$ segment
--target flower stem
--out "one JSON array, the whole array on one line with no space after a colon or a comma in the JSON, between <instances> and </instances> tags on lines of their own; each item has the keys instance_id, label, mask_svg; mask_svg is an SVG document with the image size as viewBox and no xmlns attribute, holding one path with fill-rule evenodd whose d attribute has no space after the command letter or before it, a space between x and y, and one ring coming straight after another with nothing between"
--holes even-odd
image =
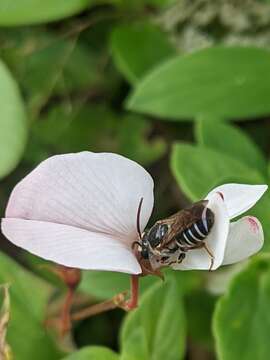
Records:
<instances>
[{"instance_id":1,"label":"flower stem","mask_svg":"<svg viewBox=\"0 0 270 360\"><path fill-rule=\"evenodd\" d=\"M84 309L78 311L70 315L70 309L73 299L74 292L69 288L66 299L63 307L61 320L62 328L62 333L66 332L70 329L71 325L71 321L78 321L104 312L118 308L122 308L126 311L130 311L138 306L139 286L139 276L135 275L131 275L130 286L131 284L130 293L130 300L125 301L126 292L122 292L111 299L97 304L92 305Z\"/></svg>"},{"instance_id":2,"label":"flower stem","mask_svg":"<svg viewBox=\"0 0 270 360\"><path fill-rule=\"evenodd\" d=\"M97 315L106 311L112 310L119 307L119 303L120 305L124 300L124 294L126 293L121 293L117 295L116 295L113 299L107 300L101 303L96 304L89 307L81 310L71 315L71 319L74 321L82 320L91 316Z\"/></svg>"},{"instance_id":3,"label":"flower stem","mask_svg":"<svg viewBox=\"0 0 270 360\"><path fill-rule=\"evenodd\" d=\"M70 313L73 300L74 296L74 289L72 288L68 288L67 291L66 297L63 306L61 316L61 334L63 335L67 333L71 328L71 318Z\"/></svg>"},{"instance_id":4,"label":"flower stem","mask_svg":"<svg viewBox=\"0 0 270 360\"><path fill-rule=\"evenodd\" d=\"M128 311L133 309L137 307L138 306L139 288L139 276L137 275L131 275L130 290L131 295L129 300L124 304L124 309Z\"/></svg>"}]
</instances>

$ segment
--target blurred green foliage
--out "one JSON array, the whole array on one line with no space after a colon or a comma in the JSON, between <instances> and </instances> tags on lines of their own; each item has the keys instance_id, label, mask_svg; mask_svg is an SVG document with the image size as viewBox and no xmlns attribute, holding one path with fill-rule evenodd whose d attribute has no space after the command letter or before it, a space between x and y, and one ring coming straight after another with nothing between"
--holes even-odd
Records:
<instances>
[{"instance_id":1,"label":"blurred green foliage","mask_svg":"<svg viewBox=\"0 0 270 360\"><path fill-rule=\"evenodd\" d=\"M88 359L95 360L117 360L120 358L117 354L110 350L106 348L94 346L90 346L92 347L87 347L64 358L66 360L90 360Z\"/></svg>"},{"instance_id":2,"label":"blurred green foliage","mask_svg":"<svg viewBox=\"0 0 270 360\"><path fill-rule=\"evenodd\" d=\"M11 301L10 308L10 323L8 327L7 340L11 348L12 353L15 358L25 360L30 358L49 359L57 359L64 354L53 341L52 335L47 332L44 324L46 311L52 290L49 285L39 279L29 272L25 270L10 258L1 253L1 263L0 280L2 284L9 284L10 297Z\"/></svg>"},{"instance_id":3,"label":"blurred green foliage","mask_svg":"<svg viewBox=\"0 0 270 360\"><path fill-rule=\"evenodd\" d=\"M246 359L267 359L269 347L268 338L269 315L268 310L270 298L269 265L269 258L268 256L252 263L238 275L233 280L227 294L218 302L214 316L214 331L217 347L217 351L222 359L236 359L240 357ZM252 338L252 342L247 341L248 338Z\"/></svg>"},{"instance_id":4,"label":"blurred green foliage","mask_svg":"<svg viewBox=\"0 0 270 360\"><path fill-rule=\"evenodd\" d=\"M154 178L156 203L151 223L178 210L192 201L200 199L213 187L226 182L269 184L270 174L269 120L270 114L270 1L254 0L233 1L229 0L73 0L68 1L0 0L0 206L2 216L11 188L41 161L53 154L86 150L93 151L110 151L122 154L144 165ZM266 235L263 253L232 273L232 281L224 295L214 296L208 292L214 274L203 272L164 271L165 282L150 276L141 279L141 296L139 308L130 314L112 318L106 313L76 323L68 341L59 340L53 329L44 326L51 313L59 312L64 286L43 266L44 262L15 248L1 237L0 284L9 284L10 300L10 321L7 333L7 342L15 359L118 360L198 359L243 360L267 360L270 348L268 337L270 330L268 311L270 304L269 285L270 215L270 195L266 194L250 212L261 220ZM108 299L129 288L129 277L124 274L95 271L83 273L74 310L82 303L91 304Z\"/></svg>"},{"instance_id":5,"label":"blurred green foliage","mask_svg":"<svg viewBox=\"0 0 270 360\"><path fill-rule=\"evenodd\" d=\"M23 103L20 96L18 87L5 65L0 61L0 80L1 113L0 124L1 129L0 136L0 178L2 178L14 169L22 155L26 144L27 130L27 121Z\"/></svg>"},{"instance_id":6,"label":"blurred green foliage","mask_svg":"<svg viewBox=\"0 0 270 360\"><path fill-rule=\"evenodd\" d=\"M156 284L146 293L142 299L140 307L126 317L121 334L121 343L122 355L121 359L127 360L132 359L140 359L144 360L153 359L159 360L165 358L169 360L174 359L179 359L183 357L185 346L186 323L181 294L174 278L171 276L166 284Z\"/></svg>"}]
</instances>

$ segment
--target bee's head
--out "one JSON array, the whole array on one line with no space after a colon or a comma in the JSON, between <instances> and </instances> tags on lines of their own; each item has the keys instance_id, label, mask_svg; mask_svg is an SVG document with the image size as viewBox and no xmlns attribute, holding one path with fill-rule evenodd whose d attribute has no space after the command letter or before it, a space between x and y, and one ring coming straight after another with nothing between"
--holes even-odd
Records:
<instances>
[{"instance_id":1,"label":"bee's head","mask_svg":"<svg viewBox=\"0 0 270 360\"><path fill-rule=\"evenodd\" d=\"M167 224L164 224L156 223L153 227L148 230L145 231L142 238L141 243L141 254L143 258L148 259L149 257L149 250L151 253L151 249L154 249L158 247L161 243L169 228Z\"/></svg>"}]
</instances>

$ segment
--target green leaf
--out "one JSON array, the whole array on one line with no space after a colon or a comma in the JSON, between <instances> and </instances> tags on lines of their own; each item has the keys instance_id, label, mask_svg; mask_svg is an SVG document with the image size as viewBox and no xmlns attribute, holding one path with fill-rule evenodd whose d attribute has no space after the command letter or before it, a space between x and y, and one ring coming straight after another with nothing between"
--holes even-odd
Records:
<instances>
[{"instance_id":1,"label":"green leaf","mask_svg":"<svg viewBox=\"0 0 270 360\"><path fill-rule=\"evenodd\" d=\"M197 122L196 126L197 144L219 151L224 154L226 154L240 161L247 166L262 173L265 176L267 172L267 167L266 160L263 155L258 146L239 128L233 125L215 121L203 119L203 120Z\"/></svg>"},{"instance_id":2,"label":"green leaf","mask_svg":"<svg viewBox=\"0 0 270 360\"><path fill-rule=\"evenodd\" d=\"M140 24L125 25L119 26L112 32L111 45L113 58L118 69L127 79L130 83L134 84L144 75L155 66L176 53L171 44L169 43L168 38L158 27L148 23L138 23Z\"/></svg>"},{"instance_id":3,"label":"green leaf","mask_svg":"<svg viewBox=\"0 0 270 360\"><path fill-rule=\"evenodd\" d=\"M264 360L269 358L269 343L270 321L269 309L270 297L270 260L267 256L266 258L255 261L248 267L234 278L228 291L219 301L214 316L213 328L216 341L218 357L221 360L232 360L236 359L249 360Z\"/></svg>"},{"instance_id":4,"label":"green leaf","mask_svg":"<svg viewBox=\"0 0 270 360\"><path fill-rule=\"evenodd\" d=\"M130 275L122 273L102 271L85 271L83 273L82 280L79 287L80 290L93 296L99 299L109 299L118 294L124 291L129 290L130 286ZM147 276L140 279L140 292L142 293L150 286L155 282L161 281L155 277Z\"/></svg>"},{"instance_id":5,"label":"green leaf","mask_svg":"<svg viewBox=\"0 0 270 360\"><path fill-rule=\"evenodd\" d=\"M146 338L144 334L144 330L142 326L138 326L125 340L125 342L121 353L120 360L147 360L149 359L149 355L148 351Z\"/></svg>"},{"instance_id":6,"label":"green leaf","mask_svg":"<svg viewBox=\"0 0 270 360\"><path fill-rule=\"evenodd\" d=\"M45 329L44 323L45 317L45 313L51 290L46 283L37 278L25 270L5 255L0 252L0 283L10 284L10 294L11 306L10 310L11 316L7 334L7 340L16 359L21 360L37 359L42 360L55 360L60 358L61 353L57 348L48 332Z\"/></svg>"},{"instance_id":7,"label":"green leaf","mask_svg":"<svg viewBox=\"0 0 270 360\"><path fill-rule=\"evenodd\" d=\"M63 358L63 360L118 360L119 358L118 354L107 348L99 346L88 346L90 347L86 347Z\"/></svg>"},{"instance_id":8,"label":"green leaf","mask_svg":"<svg viewBox=\"0 0 270 360\"><path fill-rule=\"evenodd\" d=\"M111 298L117 294L130 289L130 275L122 273L103 271L82 271L82 279L79 286L79 290L95 297L98 299L103 300ZM198 272L191 272L193 271L185 272L175 271L168 268L163 270L163 273L166 280L172 278L178 284L181 291L181 293L188 293L201 286L201 279ZM155 283L159 283L161 280L155 276L146 276L140 278L140 294L142 294Z\"/></svg>"},{"instance_id":9,"label":"green leaf","mask_svg":"<svg viewBox=\"0 0 270 360\"><path fill-rule=\"evenodd\" d=\"M121 345L122 353L129 354L125 359L144 360L157 360L161 359L174 360L179 360L183 358L185 349L186 323L181 294L178 287L173 278L171 278L164 283L158 283L149 288L142 298L139 308L128 315L124 322L121 334Z\"/></svg>"},{"instance_id":10,"label":"green leaf","mask_svg":"<svg viewBox=\"0 0 270 360\"><path fill-rule=\"evenodd\" d=\"M248 167L238 160L215 150L188 144L180 143L174 145L171 158L171 169L179 185L184 193L192 200L202 199L212 188L226 182L234 182L256 184L264 183L264 179L262 175L256 171Z\"/></svg>"},{"instance_id":11,"label":"green leaf","mask_svg":"<svg viewBox=\"0 0 270 360\"><path fill-rule=\"evenodd\" d=\"M213 47L184 56L179 56L160 66L141 80L130 97L127 104L128 108L132 110L170 119L194 120L200 116L210 115L222 119L245 119L270 114L270 104L268 95L270 91L270 53L264 49L241 47Z\"/></svg>"},{"instance_id":12,"label":"green leaf","mask_svg":"<svg viewBox=\"0 0 270 360\"><path fill-rule=\"evenodd\" d=\"M56 20L70 16L75 14L88 7L93 4L93 0L56 0L58 1L50 0L45 1L35 0L13 0L12 2L8 0L0 0L0 26L14 26L21 25L42 23Z\"/></svg>"},{"instance_id":13,"label":"green leaf","mask_svg":"<svg viewBox=\"0 0 270 360\"><path fill-rule=\"evenodd\" d=\"M23 153L27 137L27 127L25 109L17 85L6 66L0 61L0 116L0 178L5 176L16 167Z\"/></svg>"}]
</instances>

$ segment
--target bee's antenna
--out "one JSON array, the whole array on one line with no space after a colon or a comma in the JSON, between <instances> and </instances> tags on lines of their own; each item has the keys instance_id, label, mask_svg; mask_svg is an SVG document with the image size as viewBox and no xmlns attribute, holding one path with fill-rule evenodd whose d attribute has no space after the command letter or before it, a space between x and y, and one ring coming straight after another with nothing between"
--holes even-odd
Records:
<instances>
[{"instance_id":1,"label":"bee's antenna","mask_svg":"<svg viewBox=\"0 0 270 360\"><path fill-rule=\"evenodd\" d=\"M142 237L140 226L140 217L141 211L143 200L143 198L141 198L139 204L137 212L137 220L136 222L137 226L137 230L140 240Z\"/></svg>"}]
</instances>

